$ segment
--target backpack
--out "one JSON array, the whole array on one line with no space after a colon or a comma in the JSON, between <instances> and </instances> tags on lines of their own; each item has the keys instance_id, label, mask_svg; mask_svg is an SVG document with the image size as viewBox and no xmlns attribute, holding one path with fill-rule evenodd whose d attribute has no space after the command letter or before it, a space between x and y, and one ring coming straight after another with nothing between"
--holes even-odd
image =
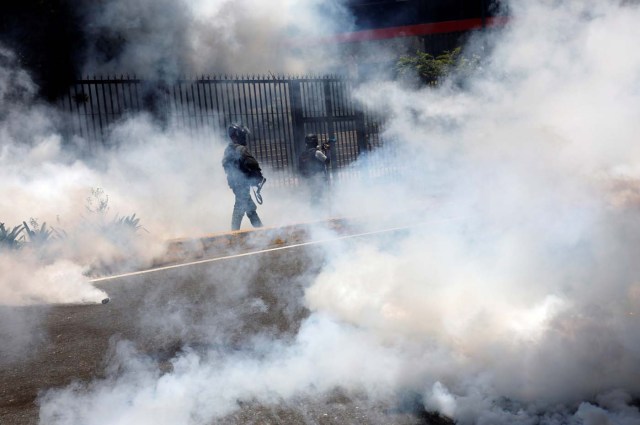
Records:
<instances>
[{"instance_id":1,"label":"backpack","mask_svg":"<svg viewBox=\"0 0 640 425\"><path fill-rule=\"evenodd\" d=\"M309 177L313 174L312 167L313 167L312 162L315 161L315 149L307 149L302 152L299 158L298 164L298 168L300 173L303 177Z\"/></svg>"}]
</instances>

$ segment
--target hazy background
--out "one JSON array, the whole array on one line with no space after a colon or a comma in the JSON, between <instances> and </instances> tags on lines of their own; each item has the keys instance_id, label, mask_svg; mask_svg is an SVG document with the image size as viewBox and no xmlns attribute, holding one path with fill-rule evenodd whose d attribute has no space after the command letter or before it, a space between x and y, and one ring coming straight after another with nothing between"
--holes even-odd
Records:
<instances>
[{"instance_id":1,"label":"hazy background","mask_svg":"<svg viewBox=\"0 0 640 425\"><path fill-rule=\"evenodd\" d=\"M512 19L503 31L471 42L486 49L482 68L462 85L453 82L417 91L392 81L360 86L356 96L388 116L384 136L403 147L396 156L378 153L404 170L387 181L351 183L335 189L335 215L384 210L385 206L408 206L405 217L416 224L412 231L380 243L350 240L329 250L322 272L293 303L304 302L311 312L293 341L265 340L239 353L187 351L173 359L173 372L162 375L155 364L124 342L118 344L112 367L124 371L84 388L74 387L48 392L42 399L42 421L49 424L174 423L207 423L237 409L236 399L285 404L300 396L319 396L337 386L384 401L405 393L416 394L426 410L435 410L464 424L636 424L640 419L637 403L640 377L637 186L639 153L636 142L640 96L640 55L636 51L640 11L635 3L587 0L567 3L514 1L509 3ZM57 112L39 102L32 80L3 49L2 105L0 167L3 195L0 201L0 218L11 225L30 217L72 228L85 209L90 187L102 187L109 196L110 214L139 214L146 229L129 249L140 255L167 238L227 230L233 200L218 163L225 140L194 140L175 129L160 130L144 115L119 124L112 134L128 142L125 148L82 162L60 148ZM310 2L282 3L276 19L257 2L171 4L107 1L85 9L96 33L113 28L113 37L129 33L111 58L90 55L86 69L112 69L131 65L138 72L157 72L163 76L231 63L252 73L256 63L270 69L272 63L297 65L299 59L246 53L278 46L280 35L312 28L312 32L330 30L302 24L310 21L350 23L338 3L330 7ZM33 259L2 256L2 303L97 301L104 295L82 281L82 268L97 259L108 260L120 250L92 234L91 249L64 248L65 255L45 263L41 274L19 273ZM260 213L267 224L305 216L309 209L293 195L266 194ZM49 266L60 264L69 276L55 288L78 284L69 297L54 296L42 286ZM246 30L245 22L268 22L258 41ZM146 11L143 20L127 21L124 9ZM193 46L180 56L174 55L176 45ZM429 200L427 212L414 206L421 199ZM22 319L20 326L37 329L37 322ZM261 272L247 262L249 273ZM204 25L198 17L212 17Z\"/></svg>"}]
</instances>

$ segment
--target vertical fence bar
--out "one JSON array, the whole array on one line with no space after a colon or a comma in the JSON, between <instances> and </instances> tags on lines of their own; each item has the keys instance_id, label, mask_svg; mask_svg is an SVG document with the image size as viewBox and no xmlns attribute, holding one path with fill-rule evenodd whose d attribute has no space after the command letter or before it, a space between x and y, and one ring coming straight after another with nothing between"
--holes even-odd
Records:
<instances>
[{"instance_id":1,"label":"vertical fence bar","mask_svg":"<svg viewBox=\"0 0 640 425\"><path fill-rule=\"evenodd\" d=\"M222 102L221 92L220 79L217 78L214 83L214 89L216 104L216 110L220 111L218 114L218 118L219 128L225 129L225 123L224 110Z\"/></svg>"},{"instance_id":2,"label":"vertical fence bar","mask_svg":"<svg viewBox=\"0 0 640 425\"><path fill-rule=\"evenodd\" d=\"M109 90L109 97L111 109L112 117L112 123L117 121L119 117L117 111L116 113L116 108L114 105L114 99L113 90L114 86L117 90L117 83L114 78L108 86Z\"/></svg>"},{"instance_id":3,"label":"vertical fence bar","mask_svg":"<svg viewBox=\"0 0 640 425\"><path fill-rule=\"evenodd\" d=\"M275 157L277 153L275 152L274 145L275 141L277 140L275 124L275 114L273 106L274 104L273 87L273 83L270 79L265 86L265 93L268 100L267 105L267 109L269 128L270 142L268 145L268 151L271 158Z\"/></svg>"},{"instance_id":4,"label":"vertical fence bar","mask_svg":"<svg viewBox=\"0 0 640 425\"><path fill-rule=\"evenodd\" d=\"M301 86L301 80L289 80L289 102L291 110L290 116L291 116L293 139L291 144L293 149L292 156L293 158L297 158L302 151L301 142L303 138L304 131L302 103ZM296 172L297 170L297 161L293 161L293 167Z\"/></svg>"},{"instance_id":5,"label":"vertical fence bar","mask_svg":"<svg viewBox=\"0 0 640 425\"><path fill-rule=\"evenodd\" d=\"M109 136L108 135L107 131L110 123L109 116L109 112L107 106L106 92L105 85L105 80L102 80L100 84L101 88L102 96L102 105L104 109L105 120L105 124L103 129L102 130L102 134L103 144L107 143L106 142L106 138Z\"/></svg>"},{"instance_id":6,"label":"vertical fence bar","mask_svg":"<svg viewBox=\"0 0 640 425\"><path fill-rule=\"evenodd\" d=\"M221 95L224 103L226 107L226 111L228 114L226 118L228 121L223 125L225 126L237 119L233 116L233 112L231 106L231 104L228 93L229 89L229 82L225 79L221 88Z\"/></svg>"},{"instance_id":7,"label":"vertical fence bar","mask_svg":"<svg viewBox=\"0 0 640 425\"><path fill-rule=\"evenodd\" d=\"M132 82L135 96L135 101L136 107L135 112L139 112L143 110L143 107L141 106L140 99L139 87L138 80L137 80L134 75L133 84Z\"/></svg>"},{"instance_id":8,"label":"vertical fence bar","mask_svg":"<svg viewBox=\"0 0 640 425\"><path fill-rule=\"evenodd\" d=\"M233 103L235 110L237 116L239 117L239 121L246 124L246 117L243 111L241 102L240 89L241 83L236 76L236 78L231 85L232 89Z\"/></svg>"},{"instance_id":9,"label":"vertical fence bar","mask_svg":"<svg viewBox=\"0 0 640 425\"><path fill-rule=\"evenodd\" d=\"M212 91L212 86L211 82L209 78L207 78L206 83L203 80L203 93L206 115L207 119L206 120L210 132L215 129L215 124L213 114L214 108L211 95ZM208 136L212 136L211 132Z\"/></svg>"},{"instance_id":10,"label":"vertical fence bar","mask_svg":"<svg viewBox=\"0 0 640 425\"><path fill-rule=\"evenodd\" d=\"M282 131L283 129L283 122L282 99L280 87L281 87L281 82L279 81L274 84L274 94L276 98L276 105L275 103L276 115L275 119L276 127L276 138L275 142L276 152L273 162L278 170L281 172L284 163L286 159L285 151L282 149L283 145Z\"/></svg>"},{"instance_id":11,"label":"vertical fence bar","mask_svg":"<svg viewBox=\"0 0 640 425\"><path fill-rule=\"evenodd\" d=\"M225 125L224 110L221 100L220 85L220 79L216 78L214 82L214 87L213 85L214 90L216 107L216 111L220 111L217 116L218 122L218 128L225 129Z\"/></svg>"},{"instance_id":12,"label":"vertical fence bar","mask_svg":"<svg viewBox=\"0 0 640 425\"><path fill-rule=\"evenodd\" d=\"M229 80L227 86L227 90L228 88L227 94L231 110L234 117L233 120L234 121L242 122L242 117L240 114L237 104L236 89L236 85L235 80Z\"/></svg>"},{"instance_id":13,"label":"vertical fence bar","mask_svg":"<svg viewBox=\"0 0 640 425\"><path fill-rule=\"evenodd\" d=\"M132 81L127 74L126 83L126 92L128 95L129 104L129 108L130 114L134 112L136 112L136 108L134 105L134 97L132 89ZM125 89L123 85L123 87L123 92Z\"/></svg>"},{"instance_id":14,"label":"vertical fence bar","mask_svg":"<svg viewBox=\"0 0 640 425\"><path fill-rule=\"evenodd\" d=\"M195 99L193 95L193 83L186 81L184 83L185 98L186 102L185 112L186 114L189 132L192 138L197 130L196 117L196 110Z\"/></svg>"},{"instance_id":15,"label":"vertical fence bar","mask_svg":"<svg viewBox=\"0 0 640 425\"><path fill-rule=\"evenodd\" d=\"M251 112L251 108L248 105L248 98L246 92L246 85L247 83L245 79L241 79L243 80L238 81L238 101L242 110L244 111L244 116L243 120L249 128L249 129L253 128L253 125L250 112Z\"/></svg>"},{"instance_id":16,"label":"vertical fence bar","mask_svg":"<svg viewBox=\"0 0 640 425\"><path fill-rule=\"evenodd\" d=\"M279 138L279 148L278 150L279 168L283 177L286 177L286 171L289 160L289 151L287 147L288 145L286 136L287 128L287 121L286 117L287 113L286 100L287 98L284 93L285 81L280 81L277 86L277 90L279 102L278 101L279 109L279 126L280 131Z\"/></svg>"},{"instance_id":17,"label":"vertical fence bar","mask_svg":"<svg viewBox=\"0 0 640 425\"><path fill-rule=\"evenodd\" d=\"M87 78L86 84L88 95L88 100L85 105L85 109L87 110L87 114L91 119L90 136L93 143L92 148L95 149L95 143L97 142L96 131L96 127L95 116L93 110L93 104L94 100L93 96L91 92L91 85ZM84 92L84 87L83 90Z\"/></svg>"},{"instance_id":18,"label":"vertical fence bar","mask_svg":"<svg viewBox=\"0 0 640 425\"><path fill-rule=\"evenodd\" d=\"M333 100L331 94L331 81L327 79L328 80L323 81L324 99L325 108L328 125L328 129L329 137L335 135L335 126L333 104Z\"/></svg>"},{"instance_id":19,"label":"vertical fence bar","mask_svg":"<svg viewBox=\"0 0 640 425\"><path fill-rule=\"evenodd\" d=\"M259 88L261 81L255 81L251 88L250 95L253 100L254 110L254 115L255 119L254 128L256 135L261 134L263 136L264 132L262 130L262 104L258 96Z\"/></svg>"},{"instance_id":20,"label":"vertical fence bar","mask_svg":"<svg viewBox=\"0 0 640 425\"><path fill-rule=\"evenodd\" d=\"M193 79L188 84L190 95L190 104L191 108L188 110L190 115L190 125L193 129L192 131L192 135L198 135L201 128L199 121L200 110L199 105L197 102L197 98L195 89L196 83Z\"/></svg>"},{"instance_id":21,"label":"vertical fence bar","mask_svg":"<svg viewBox=\"0 0 640 425\"><path fill-rule=\"evenodd\" d=\"M247 120L250 126L252 133L257 135L257 124L255 115L254 111L255 111L254 99L251 95L251 87L256 83L252 82L247 82L248 87L243 84L243 97L245 98L245 102L248 102L247 112L249 113Z\"/></svg>"},{"instance_id":22,"label":"vertical fence bar","mask_svg":"<svg viewBox=\"0 0 640 425\"><path fill-rule=\"evenodd\" d=\"M197 93L198 116L200 125L199 135L204 135L205 131L205 126L204 115L206 112L206 104L203 110L203 96L201 96L201 90L202 86L197 80L192 83L192 92L195 86Z\"/></svg>"},{"instance_id":23,"label":"vertical fence bar","mask_svg":"<svg viewBox=\"0 0 640 425\"><path fill-rule=\"evenodd\" d=\"M197 98L195 88L196 90L197 81L193 80L190 83L191 95L193 107L193 116L192 120L194 128L194 133L198 135L202 127L199 123L200 113L200 107L198 101L197 103Z\"/></svg>"},{"instance_id":24,"label":"vertical fence bar","mask_svg":"<svg viewBox=\"0 0 640 425\"><path fill-rule=\"evenodd\" d=\"M74 94L72 98L70 94L70 111L73 112L73 102L75 102L76 116L77 114L78 129L81 137L87 139L86 131L83 131L83 127L79 103L80 103L80 98L77 89L77 83L72 86Z\"/></svg>"},{"instance_id":25,"label":"vertical fence bar","mask_svg":"<svg viewBox=\"0 0 640 425\"><path fill-rule=\"evenodd\" d=\"M280 103L277 90L279 82L274 78L270 81L269 88L271 102L270 102L272 114L271 116L272 130L273 137L271 142L272 160L272 164L277 165L280 154L280 148L279 150L281 136L279 129L279 103Z\"/></svg>"},{"instance_id":26,"label":"vertical fence bar","mask_svg":"<svg viewBox=\"0 0 640 425\"><path fill-rule=\"evenodd\" d=\"M259 129L262 139L266 141L268 140L268 125L267 123L268 119L265 114L266 104L262 93L265 82L263 78L255 87L255 97L258 105L259 117Z\"/></svg>"},{"instance_id":27,"label":"vertical fence bar","mask_svg":"<svg viewBox=\"0 0 640 425\"><path fill-rule=\"evenodd\" d=\"M179 94L179 100L180 116L182 120L182 128L184 131L187 127L188 123L187 124L186 110L185 99L185 95L183 95L183 81L178 81L177 86Z\"/></svg>"}]
</instances>

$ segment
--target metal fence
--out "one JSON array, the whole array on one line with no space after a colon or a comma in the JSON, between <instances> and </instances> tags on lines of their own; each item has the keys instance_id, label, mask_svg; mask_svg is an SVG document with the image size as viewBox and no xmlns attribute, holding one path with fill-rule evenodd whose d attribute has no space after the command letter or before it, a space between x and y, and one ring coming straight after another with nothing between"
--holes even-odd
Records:
<instances>
[{"instance_id":1,"label":"metal fence","mask_svg":"<svg viewBox=\"0 0 640 425\"><path fill-rule=\"evenodd\" d=\"M312 132L318 134L320 141L327 141L334 136L337 142L331 153L334 178L347 178L350 172L349 165L363 153L384 145L380 135L380 122L360 106L351 95L353 89L351 80L335 76L293 78L273 76L235 77L221 76L179 80L171 84L147 81L128 76L87 78L76 82L61 100L61 105L74 116L71 131L89 141L91 146L104 146L109 139L108 134L114 123L143 111L149 112L162 123L174 125L192 133L223 133L229 123L242 122L252 130L248 146L260 162L276 172L279 183L288 184L296 181L298 155L303 146L305 134Z\"/></svg>"}]
</instances>

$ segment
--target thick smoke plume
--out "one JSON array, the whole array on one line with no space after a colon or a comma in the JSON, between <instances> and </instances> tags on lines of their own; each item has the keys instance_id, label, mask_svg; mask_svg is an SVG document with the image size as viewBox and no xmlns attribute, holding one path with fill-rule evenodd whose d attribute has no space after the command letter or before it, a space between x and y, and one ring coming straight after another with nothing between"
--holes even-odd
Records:
<instances>
[{"instance_id":1,"label":"thick smoke plume","mask_svg":"<svg viewBox=\"0 0 640 425\"><path fill-rule=\"evenodd\" d=\"M107 145L118 147L104 152L80 137L68 138L65 127L71 117L38 99L37 87L12 50L0 47L0 175L2 194L0 198L0 221L8 231L25 223L32 231L52 231L46 244L32 243L25 230L19 235L23 247L18 250L3 249L0 264L0 305L14 307L60 303L98 303L109 295L88 282L89 277L149 267L171 239L227 231L234 197L227 186L220 160L226 141L224 134L195 135L169 124L160 128L152 117L143 114L120 121L109 129ZM172 79L179 74L257 71L256 64L274 63L273 72L286 70L276 67L285 57L269 48L255 44L258 40L290 50L285 41L303 27L306 37L329 30L322 18L314 29L308 22L314 17L338 16L343 12L339 4L308 4L283 5L285 13L270 17L263 2L180 3L172 2L116 2L86 3L87 35L103 48L118 48L107 58L97 50L86 65L86 72L97 73L107 72L127 73ZM11 310L15 320L5 320L0 331L8 342L3 353L17 359L33 342L27 335L38 336L41 317L16 318L32 310ZM263 216L266 222L274 226L297 217L283 212L290 208L303 215L309 213L296 207L296 197L288 195L289 201L265 206ZM140 226L135 230L114 225L119 219L130 218L135 216ZM263 193L267 199L271 196L268 186Z\"/></svg>"},{"instance_id":2,"label":"thick smoke plume","mask_svg":"<svg viewBox=\"0 0 640 425\"><path fill-rule=\"evenodd\" d=\"M459 91L455 79L440 89L411 93L392 83L378 90L363 88L359 94L372 106L384 105L391 117L386 135L404 143L407 178L401 184L412 183L413 194L437 195L436 209L408 211L420 225L410 236L391 248L364 246L341 258L306 293L311 309L330 313L349 323L363 327L391 340L423 341L422 360L410 359L413 374L406 383L423 389L425 408L435 409L463 423L636 423L640 418L637 405L630 404L639 391L638 275L637 160L638 122L630 111L637 110L640 58L632 49L639 34L633 23L640 15L638 6L596 2L560 3L512 2L513 19L486 54L483 69Z\"/></svg>"},{"instance_id":3,"label":"thick smoke plume","mask_svg":"<svg viewBox=\"0 0 640 425\"><path fill-rule=\"evenodd\" d=\"M299 397L319 397L337 386L352 394L367 394L371 400L392 400L416 393L425 410L438 412L462 424L634 424L639 422L640 362L638 255L638 154L635 141L638 130L640 56L637 52L639 8L629 3L587 1L562 3L515 1L510 4L511 21L503 31L473 41L484 49L483 67L471 78L417 91L392 82L360 87L359 98L387 115L385 138L398 144L392 157L387 150L377 153L399 172L391 178L336 188L334 207L336 214L353 215L366 209L380 211L390 204L407 206L404 219L415 226L397 237L359 239L331 246L324 269L306 290L303 300L311 313L291 341L259 340L248 350L188 350L172 359L169 373L125 342L113 345L112 370L105 379L48 392L41 397L41 421L48 424L177 423L206 424L235 411L239 401L294 405ZM177 180L166 178L171 166L180 132L159 132L146 117L139 117L114 131L125 138L159 142L151 152L138 143L104 160L99 172L67 159L50 176L64 176L74 170L97 178L94 186L107 187L112 197L149 220L147 227L162 236L215 228L231 200L216 161L202 165L202 148L193 147L194 168ZM208 187L220 201L208 214L201 213L188 202L205 202L193 189ZM152 200L167 192L179 198L167 201L178 208L157 209ZM144 162L162 166L158 175ZM254 264L249 265L250 274L259 273ZM128 181L146 182L132 188ZM162 189L176 184L176 192Z\"/></svg>"},{"instance_id":4,"label":"thick smoke plume","mask_svg":"<svg viewBox=\"0 0 640 425\"><path fill-rule=\"evenodd\" d=\"M339 0L324 1L310 0L302 2L282 0L268 2L252 0L231 1L227 0L199 1L110 0L102 2L85 2L86 32L89 45L88 60L84 69L85 74L109 74L132 73L150 78L175 78L180 75L293 73L322 72L327 70L326 65L333 52L332 47L320 51L317 45L312 52L300 44L301 40L312 40L340 31L348 31L353 25L351 16Z\"/></svg>"}]
</instances>

